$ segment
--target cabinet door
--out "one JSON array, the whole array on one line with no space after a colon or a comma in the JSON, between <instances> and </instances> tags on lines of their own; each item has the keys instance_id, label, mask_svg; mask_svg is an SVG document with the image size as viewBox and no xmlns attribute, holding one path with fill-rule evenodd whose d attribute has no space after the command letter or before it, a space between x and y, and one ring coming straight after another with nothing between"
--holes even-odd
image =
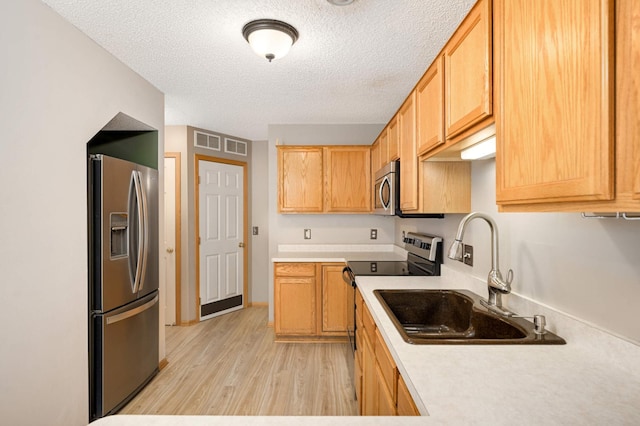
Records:
<instances>
[{"instance_id":1,"label":"cabinet door","mask_svg":"<svg viewBox=\"0 0 640 426\"><path fill-rule=\"evenodd\" d=\"M419 416L420 414L411 396L403 377L399 374L398 379L397 402L397 416Z\"/></svg>"},{"instance_id":2,"label":"cabinet door","mask_svg":"<svg viewBox=\"0 0 640 426\"><path fill-rule=\"evenodd\" d=\"M376 414L380 416L393 416L397 415L395 401L386 385L385 384L380 367L377 363L376 365L376 388L377 396L376 405L377 407Z\"/></svg>"},{"instance_id":3,"label":"cabinet door","mask_svg":"<svg viewBox=\"0 0 640 426\"><path fill-rule=\"evenodd\" d=\"M376 168L372 167L372 175L380 168L385 165L389 162L389 147L387 133L388 133L386 128L381 134L379 138L380 144L380 165Z\"/></svg>"},{"instance_id":4,"label":"cabinet door","mask_svg":"<svg viewBox=\"0 0 640 426\"><path fill-rule=\"evenodd\" d=\"M388 124L387 129L388 156L388 161L394 161L400 158L398 126L398 121L397 116L394 116Z\"/></svg>"},{"instance_id":5,"label":"cabinet door","mask_svg":"<svg viewBox=\"0 0 640 426\"><path fill-rule=\"evenodd\" d=\"M351 146L347 147L325 147L326 167L325 173L327 186L326 191L326 212L343 212L347 213L360 212L367 213L371 211L371 173L370 148L366 146Z\"/></svg>"},{"instance_id":6,"label":"cabinet door","mask_svg":"<svg viewBox=\"0 0 640 426\"><path fill-rule=\"evenodd\" d=\"M555 0L495 0L495 34L498 94L496 117L497 147L496 162L497 202L502 205L562 201L606 200L613 198L614 167L613 100L613 0L600 0L559 2Z\"/></svg>"},{"instance_id":7,"label":"cabinet door","mask_svg":"<svg viewBox=\"0 0 640 426\"><path fill-rule=\"evenodd\" d=\"M616 100L616 163L620 178L616 185L616 198L640 200L640 1L634 0L619 0L616 4ZM636 201L633 206L622 206L621 210L632 211L639 211L640 207Z\"/></svg>"},{"instance_id":8,"label":"cabinet door","mask_svg":"<svg viewBox=\"0 0 640 426\"><path fill-rule=\"evenodd\" d=\"M342 271L345 265L322 265L322 284L321 288L322 306L322 319L321 330L323 334L340 335L346 335L346 330L348 322L348 310L349 292L353 293L353 288L345 283L342 277Z\"/></svg>"},{"instance_id":9,"label":"cabinet door","mask_svg":"<svg viewBox=\"0 0 640 426\"><path fill-rule=\"evenodd\" d=\"M382 163L381 156L381 147L380 138L378 138L371 147L371 168L374 173L380 168Z\"/></svg>"},{"instance_id":10,"label":"cabinet door","mask_svg":"<svg viewBox=\"0 0 640 426\"><path fill-rule=\"evenodd\" d=\"M378 411L378 403L376 371L376 363L374 350L369 338L366 334L363 334L362 343L363 341L363 354L362 358L363 362L362 367L362 391L361 414L366 416L377 415Z\"/></svg>"},{"instance_id":11,"label":"cabinet door","mask_svg":"<svg viewBox=\"0 0 640 426\"><path fill-rule=\"evenodd\" d=\"M274 326L276 334L305 335L316 335L316 288L315 263L277 263L273 266L275 271L274 286Z\"/></svg>"},{"instance_id":12,"label":"cabinet door","mask_svg":"<svg viewBox=\"0 0 640 426\"><path fill-rule=\"evenodd\" d=\"M415 126L415 101L416 95L414 91L407 99L400 109L398 115L400 153L400 207L403 212L417 211L418 207L418 194L417 187L418 181L417 174L417 162Z\"/></svg>"},{"instance_id":13,"label":"cabinet door","mask_svg":"<svg viewBox=\"0 0 640 426\"><path fill-rule=\"evenodd\" d=\"M278 146L278 185L279 189L278 206L278 212L323 212L323 154L322 147L282 147Z\"/></svg>"},{"instance_id":14,"label":"cabinet door","mask_svg":"<svg viewBox=\"0 0 640 426\"><path fill-rule=\"evenodd\" d=\"M446 137L450 138L468 129L475 124L492 115L492 55L491 42L492 38L491 9L491 0L479 0L458 28L444 49L445 62L444 67L445 77L446 121Z\"/></svg>"},{"instance_id":15,"label":"cabinet door","mask_svg":"<svg viewBox=\"0 0 640 426\"><path fill-rule=\"evenodd\" d=\"M444 134L444 99L443 95L444 75L444 59L440 55L426 72L416 87L416 102L417 154L419 155L445 143Z\"/></svg>"}]
</instances>

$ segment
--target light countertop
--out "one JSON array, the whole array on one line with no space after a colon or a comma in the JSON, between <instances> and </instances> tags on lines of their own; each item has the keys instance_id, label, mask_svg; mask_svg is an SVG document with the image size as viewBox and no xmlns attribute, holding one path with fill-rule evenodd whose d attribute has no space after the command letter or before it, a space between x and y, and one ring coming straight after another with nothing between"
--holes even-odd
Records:
<instances>
[{"instance_id":1,"label":"light countertop","mask_svg":"<svg viewBox=\"0 0 640 426\"><path fill-rule=\"evenodd\" d=\"M381 261L402 261L407 259L407 252L403 249L391 244L362 244L360 245L282 245L278 246L278 251L272 258L272 262L345 262L348 260L358 261L358 260Z\"/></svg>"},{"instance_id":2,"label":"light countertop","mask_svg":"<svg viewBox=\"0 0 640 426\"><path fill-rule=\"evenodd\" d=\"M546 315L549 330L568 340L566 345L412 345L404 341L373 293L374 289L391 288L448 288L469 289L486 298L486 283L443 267L443 277L358 277L357 282L360 290L420 411L435 420L460 424L533 424L537 425L600 424L640 424L640 347L612 336L580 322L514 295L505 298L505 305L520 314L540 313Z\"/></svg>"}]
</instances>

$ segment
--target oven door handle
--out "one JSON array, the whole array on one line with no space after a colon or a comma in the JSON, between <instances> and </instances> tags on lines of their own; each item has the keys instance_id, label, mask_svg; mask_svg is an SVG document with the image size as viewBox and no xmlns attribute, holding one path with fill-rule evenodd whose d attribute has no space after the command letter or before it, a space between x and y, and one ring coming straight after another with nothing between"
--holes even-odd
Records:
<instances>
[{"instance_id":1,"label":"oven door handle","mask_svg":"<svg viewBox=\"0 0 640 426\"><path fill-rule=\"evenodd\" d=\"M356 284L355 277L351 269L347 266L346 265L343 269L342 273L343 281L348 284L355 288Z\"/></svg>"}]
</instances>

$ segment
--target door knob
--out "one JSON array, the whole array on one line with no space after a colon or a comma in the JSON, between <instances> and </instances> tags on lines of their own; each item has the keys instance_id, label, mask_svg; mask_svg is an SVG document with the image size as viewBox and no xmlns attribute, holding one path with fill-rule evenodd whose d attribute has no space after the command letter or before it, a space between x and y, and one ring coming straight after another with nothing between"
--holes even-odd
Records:
<instances>
[{"instance_id":1,"label":"door knob","mask_svg":"<svg viewBox=\"0 0 640 426\"><path fill-rule=\"evenodd\" d=\"M245 245L243 242L240 242L238 245L238 247L242 248L246 246Z\"/></svg>"},{"instance_id":2,"label":"door knob","mask_svg":"<svg viewBox=\"0 0 640 426\"><path fill-rule=\"evenodd\" d=\"M172 248L167 248L166 251L168 253L173 253L174 251L174 249Z\"/></svg>"}]
</instances>

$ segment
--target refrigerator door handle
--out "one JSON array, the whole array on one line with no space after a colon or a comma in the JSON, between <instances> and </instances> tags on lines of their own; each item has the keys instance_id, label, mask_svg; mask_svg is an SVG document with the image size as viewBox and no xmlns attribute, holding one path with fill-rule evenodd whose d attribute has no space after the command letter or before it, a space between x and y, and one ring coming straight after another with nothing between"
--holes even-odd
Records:
<instances>
[{"instance_id":1,"label":"refrigerator door handle","mask_svg":"<svg viewBox=\"0 0 640 426\"><path fill-rule=\"evenodd\" d=\"M116 323L125 320L141 313L149 309L158 302L159 296L156 294L154 298L140 306L125 312L111 316L106 318L106 324L108 325Z\"/></svg>"},{"instance_id":2,"label":"refrigerator door handle","mask_svg":"<svg viewBox=\"0 0 640 426\"><path fill-rule=\"evenodd\" d=\"M135 227L129 227L135 231L130 233L130 247L137 248L134 259L133 253L129 252L129 273L132 286L132 292L136 293L140 290L141 284L144 278L144 274L146 259L148 233L147 230L147 222L146 195L141 180L141 173L135 169L131 175L131 181L129 195L129 219L137 222ZM132 215L132 210L135 210L136 215ZM136 240L132 241L134 237Z\"/></svg>"},{"instance_id":3,"label":"refrigerator door handle","mask_svg":"<svg viewBox=\"0 0 640 426\"><path fill-rule=\"evenodd\" d=\"M145 186L142 183L142 172L136 171L137 179L140 196L139 198L142 215L142 233L143 249L138 262L141 266L138 282L137 292L141 290L145 281L145 275L147 268L147 261L149 249L149 229L148 206L148 200Z\"/></svg>"}]
</instances>

